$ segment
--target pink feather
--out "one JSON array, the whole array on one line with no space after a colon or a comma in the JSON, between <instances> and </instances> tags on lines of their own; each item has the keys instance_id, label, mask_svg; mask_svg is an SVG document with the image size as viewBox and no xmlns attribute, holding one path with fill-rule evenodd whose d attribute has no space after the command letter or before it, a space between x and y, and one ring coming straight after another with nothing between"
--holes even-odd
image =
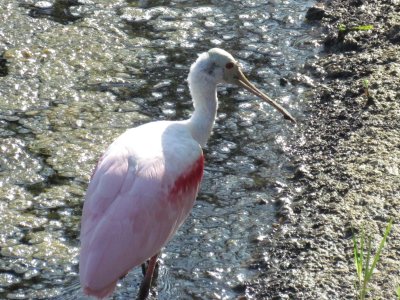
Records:
<instances>
[{"instance_id":1,"label":"pink feather","mask_svg":"<svg viewBox=\"0 0 400 300\"><path fill-rule=\"evenodd\" d=\"M107 150L99 162L89 185L83 210L81 230L80 274L81 284L86 294L102 298L112 293L119 278L157 253L169 240L187 217L194 204L203 172L203 156L200 146L187 137L189 133L183 124L168 122L154 122L129 130L118 138ZM149 130L153 136L161 136L150 141L145 139L143 135ZM182 155L182 148L188 154Z\"/></svg>"}]
</instances>

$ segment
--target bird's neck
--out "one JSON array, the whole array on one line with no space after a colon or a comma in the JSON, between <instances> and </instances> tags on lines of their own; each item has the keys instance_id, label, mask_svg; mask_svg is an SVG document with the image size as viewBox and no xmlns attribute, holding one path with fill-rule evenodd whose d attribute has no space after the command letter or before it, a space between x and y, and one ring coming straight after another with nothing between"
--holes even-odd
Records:
<instances>
[{"instance_id":1,"label":"bird's neck","mask_svg":"<svg viewBox=\"0 0 400 300\"><path fill-rule=\"evenodd\" d=\"M189 121L188 122L191 133L194 139L203 147L206 143L211 133L215 120L218 106L217 91L216 83L206 76L203 76L203 73L192 67L188 78L190 91L193 101L194 107L194 111Z\"/></svg>"}]
</instances>

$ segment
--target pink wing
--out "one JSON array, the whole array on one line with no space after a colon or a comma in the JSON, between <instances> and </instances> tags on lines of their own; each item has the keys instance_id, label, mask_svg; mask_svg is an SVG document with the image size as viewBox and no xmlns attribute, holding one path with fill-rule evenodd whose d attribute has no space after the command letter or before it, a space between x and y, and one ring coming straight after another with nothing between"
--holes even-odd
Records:
<instances>
[{"instance_id":1,"label":"pink wing","mask_svg":"<svg viewBox=\"0 0 400 300\"><path fill-rule=\"evenodd\" d=\"M174 160L182 166L182 158L170 154L166 163L165 157L157 157L152 160L143 161L135 159L126 147L115 151L108 151L100 160L89 186L84 204L81 231L80 277L82 286L86 294L102 298L112 293L119 278L123 276L131 269L157 253L164 246L187 217L194 203L203 172L203 157L201 150L197 149L199 154L196 159L184 164L185 166L179 174L173 171Z\"/></svg>"}]
</instances>

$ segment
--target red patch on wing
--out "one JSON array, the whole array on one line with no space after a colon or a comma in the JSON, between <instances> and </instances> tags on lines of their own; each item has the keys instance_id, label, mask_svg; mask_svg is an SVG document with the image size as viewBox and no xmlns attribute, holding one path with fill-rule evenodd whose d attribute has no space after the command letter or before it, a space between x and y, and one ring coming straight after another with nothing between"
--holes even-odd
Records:
<instances>
[{"instance_id":1,"label":"red patch on wing","mask_svg":"<svg viewBox=\"0 0 400 300\"><path fill-rule=\"evenodd\" d=\"M188 190L195 189L197 190L203 175L204 162L204 158L202 154L197 160L188 170L188 171L179 176L175 182L173 187L170 193L172 195L176 195L180 192L187 192ZM174 199L174 197L171 198Z\"/></svg>"}]
</instances>

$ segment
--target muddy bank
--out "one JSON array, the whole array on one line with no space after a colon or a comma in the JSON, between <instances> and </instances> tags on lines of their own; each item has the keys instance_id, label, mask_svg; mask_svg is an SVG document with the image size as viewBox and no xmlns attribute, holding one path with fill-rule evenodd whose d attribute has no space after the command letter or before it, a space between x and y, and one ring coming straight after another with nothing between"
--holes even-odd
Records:
<instances>
[{"instance_id":1,"label":"muddy bank","mask_svg":"<svg viewBox=\"0 0 400 300\"><path fill-rule=\"evenodd\" d=\"M326 54L314 64L306 65L304 72L310 73L318 84L310 96L306 116L300 123L298 142L293 148L294 164L297 170L292 181L293 190L301 191L296 194L285 221L260 246L265 247L265 256L255 263L253 267L265 270L263 274L249 286L247 291L257 299L356 299L355 283L356 275L353 259L352 226L358 232L364 224L367 232L374 238L373 245L377 247L389 218L395 219L393 227L370 286L371 299L396 299L395 289L400 285L400 230L398 225L400 214L400 79L400 2L393 0L365 1L341 0L327 2L313 13L315 26L323 26L326 31L323 41ZM358 26L373 25L373 30L352 30ZM338 32L339 25L347 32Z\"/></svg>"}]
</instances>

